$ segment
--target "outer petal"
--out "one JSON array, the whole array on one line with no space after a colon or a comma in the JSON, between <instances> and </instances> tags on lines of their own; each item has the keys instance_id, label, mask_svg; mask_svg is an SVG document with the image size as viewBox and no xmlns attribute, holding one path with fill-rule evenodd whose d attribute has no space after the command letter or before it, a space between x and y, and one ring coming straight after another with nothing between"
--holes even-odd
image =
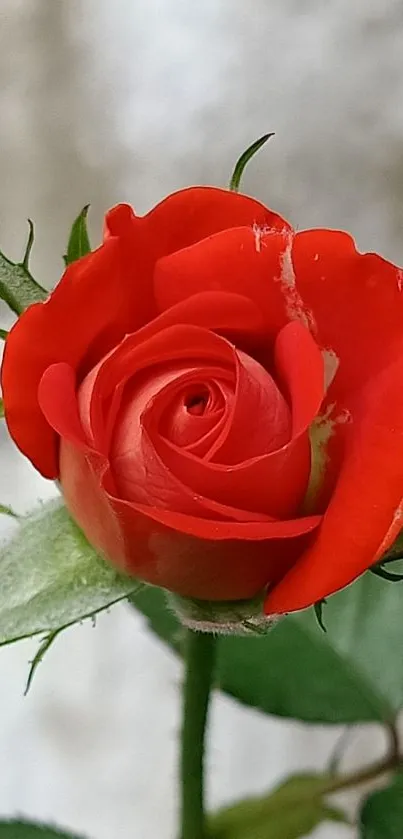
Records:
<instances>
[{"instance_id":1,"label":"outer petal","mask_svg":"<svg viewBox=\"0 0 403 839\"><path fill-rule=\"evenodd\" d=\"M250 226L225 230L191 246L160 259L156 265L154 277L155 297L158 310L164 311L180 301L204 291L216 291L236 293L254 301L263 317L268 336L275 334L287 321L286 302L280 280L284 253L288 246L290 236L289 232L258 230Z\"/></svg>"},{"instance_id":2,"label":"outer petal","mask_svg":"<svg viewBox=\"0 0 403 839\"><path fill-rule=\"evenodd\" d=\"M76 378L75 371L68 364L61 362L48 367L42 377L38 389L38 401L42 411L49 424L58 435L63 436L79 447L88 447L85 435L80 419L76 395Z\"/></svg>"},{"instance_id":3,"label":"outer petal","mask_svg":"<svg viewBox=\"0 0 403 839\"><path fill-rule=\"evenodd\" d=\"M128 244L139 236L150 245L156 258L187 247L220 231L245 225L281 230L289 229L290 225L281 217L254 199L245 195L218 188L202 186L184 189L170 195L143 217L136 216L128 205L121 204L109 211L105 220L105 236L121 236L126 238Z\"/></svg>"},{"instance_id":4,"label":"outer petal","mask_svg":"<svg viewBox=\"0 0 403 839\"><path fill-rule=\"evenodd\" d=\"M104 354L116 338L129 331L130 317L130 293L124 282L122 262L118 242L112 239L103 246L67 269L61 281L45 303L32 305L21 316L9 334L6 344L2 368L2 384L8 428L17 445L45 477L54 478L58 475L56 440L39 407L37 393L39 382L45 369L53 363L64 361L75 369L82 364L91 347L97 342Z\"/></svg>"},{"instance_id":5,"label":"outer petal","mask_svg":"<svg viewBox=\"0 0 403 839\"><path fill-rule=\"evenodd\" d=\"M336 370L321 413L330 420L331 434L326 445L326 470L317 497L317 507L324 511L332 496L335 485L354 427L344 420L357 413L361 390L383 369L392 362L398 352L403 330L403 317L402 270L373 253L362 254L357 251L352 237L345 232L317 229L296 233L289 256L289 278L284 290L292 308L293 296L298 295L309 315L311 328L319 345L329 350Z\"/></svg>"},{"instance_id":6,"label":"outer petal","mask_svg":"<svg viewBox=\"0 0 403 839\"><path fill-rule=\"evenodd\" d=\"M351 425L351 437L336 487L316 540L291 570L268 595L265 606L266 613L279 613L303 608L349 584L376 560L381 546L384 550L395 534L396 525L401 519L401 507L403 496L403 402L400 385L403 380L403 348L401 344L398 360L371 382L362 396L360 405Z\"/></svg>"},{"instance_id":7,"label":"outer petal","mask_svg":"<svg viewBox=\"0 0 403 839\"><path fill-rule=\"evenodd\" d=\"M93 455L84 453L69 443L62 441L60 458L62 487L69 510L96 548L123 570L153 584L162 586L185 596L221 600L241 599L254 596L293 562L320 521L320 517L311 517L290 522L258 522L246 523L210 521L120 501L100 486L108 480L105 470Z\"/></svg>"},{"instance_id":8,"label":"outer petal","mask_svg":"<svg viewBox=\"0 0 403 839\"><path fill-rule=\"evenodd\" d=\"M353 392L360 388L395 357L395 349L400 343L403 326L403 271L374 253L359 254L351 236L345 232L318 229L304 231L296 234L292 247L293 282L311 315L317 339L320 345L332 349L337 355L339 366L333 387L334 396L340 397L347 392Z\"/></svg>"}]
</instances>

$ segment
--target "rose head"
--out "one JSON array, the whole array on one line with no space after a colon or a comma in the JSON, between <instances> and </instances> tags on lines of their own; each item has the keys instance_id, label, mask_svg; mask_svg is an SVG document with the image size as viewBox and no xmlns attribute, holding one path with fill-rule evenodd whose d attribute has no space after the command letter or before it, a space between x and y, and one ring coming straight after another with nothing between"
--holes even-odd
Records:
<instances>
[{"instance_id":1,"label":"rose head","mask_svg":"<svg viewBox=\"0 0 403 839\"><path fill-rule=\"evenodd\" d=\"M403 491L403 323L402 272L375 254L358 254L350 236L338 231L312 230L295 233L283 219L248 197L213 188L193 188L173 194L144 217L137 217L127 205L117 206L106 215L104 243L99 249L70 266L47 301L28 308L11 331L6 344L2 380L7 423L14 441L46 478L59 478L68 508L94 546L121 569L186 597L213 600L249 599L266 590L265 610L269 615L302 608L343 587L370 566L392 542L400 528Z\"/></svg>"}]
</instances>

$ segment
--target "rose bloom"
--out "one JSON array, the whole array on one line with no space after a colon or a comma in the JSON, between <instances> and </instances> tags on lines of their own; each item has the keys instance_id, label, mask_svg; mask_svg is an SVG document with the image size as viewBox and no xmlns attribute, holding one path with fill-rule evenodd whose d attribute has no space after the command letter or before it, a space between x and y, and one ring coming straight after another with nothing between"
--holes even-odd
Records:
<instances>
[{"instance_id":1,"label":"rose bloom","mask_svg":"<svg viewBox=\"0 0 403 839\"><path fill-rule=\"evenodd\" d=\"M144 217L137 217L128 205L117 206L106 215L104 244L69 267L47 301L28 307L11 331L6 344L2 380L7 424L17 445L44 477L59 479L67 507L94 547L121 570L186 597L213 600L244 600L265 592L265 613L274 614L300 609L347 585L376 561L394 540L401 526L403 487L403 322L402 271L377 255L358 253L348 233L318 229L295 233L287 222L250 197L214 188L193 188L173 193Z\"/></svg>"}]
</instances>

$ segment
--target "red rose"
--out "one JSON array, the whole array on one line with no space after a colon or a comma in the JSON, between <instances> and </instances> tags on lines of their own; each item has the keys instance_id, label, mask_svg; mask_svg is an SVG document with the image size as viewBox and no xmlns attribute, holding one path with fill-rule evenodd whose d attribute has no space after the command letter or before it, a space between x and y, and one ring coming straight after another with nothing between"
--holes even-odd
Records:
<instances>
[{"instance_id":1,"label":"red rose","mask_svg":"<svg viewBox=\"0 0 403 839\"><path fill-rule=\"evenodd\" d=\"M266 613L277 613L302 608L347 584L371 565L391 543L400 528L403 491L403 325L402 272L375 254L359 254L347 233L319 229L295 233L285 221L251 198L212 188L193 188L171 195L144 218L136 217L128 206L119 206L107 213L105 242L98 250L70 266L46 303L31 306L20 318L7 339L2 376L7 423L15 442L45 477L60 479L68 508L95 547L119 567L147 581L194 598L217 600L248 599L267 588Z\"/></svg>"}]
</instances>

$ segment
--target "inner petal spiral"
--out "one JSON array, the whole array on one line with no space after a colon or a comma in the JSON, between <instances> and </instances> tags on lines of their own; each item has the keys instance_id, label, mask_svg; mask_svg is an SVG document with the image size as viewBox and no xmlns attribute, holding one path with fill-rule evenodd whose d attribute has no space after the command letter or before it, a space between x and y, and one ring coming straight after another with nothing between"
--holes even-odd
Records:
<instances>
[{"instance_id":1,"label":"inner petal spiral","mask_svg":"<svg viewBox=\"0 0 403 839\"><path fill-rule=\"evenodd\" d=\"M189 495L234 507L233 499L222 497L215 499L210 487L198 487L195 495L192 474L197 462L209 469L218 464L226 470L260 457L264 458L288 444L291 433L291 413L287 402L270 374L255 359L233 349L233 366L207 366L204 360L187 367L168 364L161 369L151 368L140 377L134 375L127 386L116 423L111 454L111 465L119 492L128 500L138 500L140 492L143 501L146 492L148 503L163 507L170 503L180 510L181 486L184 498ZM166 459L167 445L172 451L190 458L189 465L190 472L179 469L178 473Z\"/></svg>"}]
</instances>

